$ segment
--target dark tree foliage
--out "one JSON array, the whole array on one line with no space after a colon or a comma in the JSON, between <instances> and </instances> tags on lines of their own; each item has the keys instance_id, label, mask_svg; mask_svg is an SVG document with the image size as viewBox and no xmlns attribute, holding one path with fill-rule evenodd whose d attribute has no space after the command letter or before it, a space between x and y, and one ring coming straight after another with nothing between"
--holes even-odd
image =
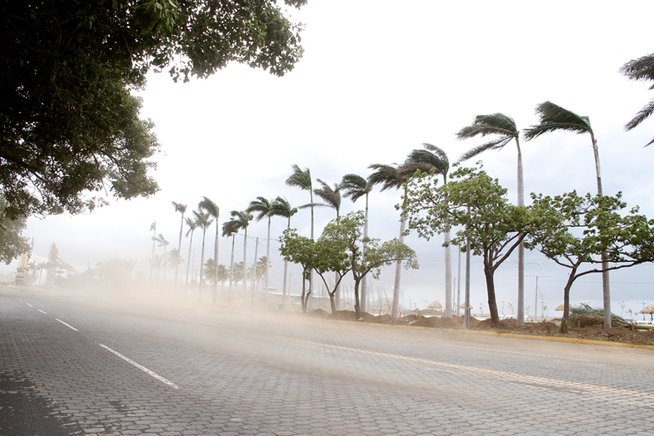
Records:
<instances>
[{"instance_id":1,"label":"dark tree foliage","mask_svg":"<svg viewBox=\"0 0 654 436\"><path fill-rule=\"evenodd\" d=\"M129 92L146 84L146 72L152 69L167 69L174 80L188 80L191 76L206 77L234 60L282 76L300 59L299 28L284 15L283 7L273 0L20 0L0 0L0 164L0 193L8 202L7 215L16 216L37 213L77 212L100 205L104 200L90 196L94 192L108 192L125 199L154 193L158 187L147 171L155 165L148 159L159 149L151 125L138 117L140 103ZM305 0L285 0L286 5L300 7Z\"/></svg>"},{"instance_id":2,"label":"dark tree foliage","mask_svg":"<svg viewBox=\"0 0 654 436\"><path fill-rule=\"evenodd\" d=\"M5 213L6 207L6 201L0 197L0 261L4 262L8 264L23 253L28 253L30 250L28 242L21 234L25 224L25 218L10 219Z\"/></svg>"}]
</instances>

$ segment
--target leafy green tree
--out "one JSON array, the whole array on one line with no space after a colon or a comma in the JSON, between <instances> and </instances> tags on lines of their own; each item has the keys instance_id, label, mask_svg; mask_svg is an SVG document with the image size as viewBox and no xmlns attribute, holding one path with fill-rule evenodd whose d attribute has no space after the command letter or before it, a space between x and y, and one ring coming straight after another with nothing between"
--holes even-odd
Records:
<instances>
[{"instance_id":1,"label":"leafy green tree","mask_svg":"<svg viewBox=\"0 0 654 436\"><path fill-rule=\"evenodd\" d=\"M274 214L275 210L275 202L265 198L265 197L260 196L250 202L250 204L246 210L248 212L256 212L255 220L259 221L266 216L267 220L267 232L266 255L266 259L270 259L271 224L271 218ZM269 285L269 271L265 270L264 286L267 291ZM268 267L270 262L267 262Z\"/></svg>"},{"instance_id":2,"label":"leafy green tree","mask_svg":"<svg viewBox=\"0 0 654 436\"><path fill-rule=\"evenodd\" d=\"M368 167L373 170L368 179L373 185L381 185L381 191L393 188L403 190L402 202L400 208L400 223L399 242L403 242L406 230L407 204L406 194L407 190L407 182L415 170L413 167L409 168L405 166L396 164L395 166L382 164L373 164ZM395 320L399 317L400 280L401 276L401 262L397 261L395 265L395 276L393 292L393 301L391 317Z\"/></svg>"},{"instance_id":3,"label":"leafy green tree","mask_svg":"<svg viewBox=\"0 0 654 436\"><path fill-rule=\"evenodd\" d=\"M534 215L542 217L541 224L530 233L526 240L527 248L535 248L559 265L569 269L568 277L563 290L564 309L560 329L561 333L567 333L570 308L570 291L576 279L592 273L602 273L606 267L610 270L626 268L646 262L654 262L654 220L649 220L635 208L625 213L626 204L621 200L621 196L592 196L588 194L582 197L574 191L553 197L532 194Z\"/></svg>"},{"instance_id":4,"label":"leafy green tree","mask_svg":"<svg viewBox=\"0 0 654 436\"><path fill-rule=\"evenodd\" d=\"M364 242L361 253L362 258L365 258L366 247L367 245L366 241L368 237L369 203L369 195L374 186L368 179L356 174L346 174L343 178L340 184L345 196L350 198L355 203L359 198L364 197L364 213L363 236ZM367 309L367 276L364 275L360 285L360 291L361 303L360 308L364 313Z\"/></svg>"},{"instance_id":5,"label":"leafy green tree","mask_svg":"<svg viewBox=\"0 0 654 436\"><path fill-rule=\"evenodd\" d=\"M188 287L189 277L191 262L192 245L193 239L193 234L198 225L197 219L186 217L185 222L188 228L187 232L186 232L185 236L189 237L190 234L188 249L186 274L185 291Z\"/></svg>"},{"instance_id":6,"label":"leafy green tree","mask_svg":"<svg viewBox=\"0 0 654 436\"><path fill-rule=\"evenodd\" d=\"M307 283L310 279L311 272L317 261L317 257L316 240L299 235L295 229L286 229L283 233L281 241L280 253L285 260L300 265L302 269L302 280L301 303L302 310L305 314L308 309L308 305L312 290L311 286L307 287Z\"/></svg>"},{"instance_id":7,"label":"leafy green tree","mask_svg":"<svg viewBox=\"0 0 654 436\"><path fill-rule=\"evenodd\" d=\"M355 309L358 318L362 313L360 297L360 285L363 279L370 273L376 278L379 276L381 267L389 265L394 262L403 262L406 268L417 268L417 263L414 251L403 243L396 239L382 243L377 239L372 239L362 236L362 230L365 220L365 215L360 212L352 212L341 218L339 222L332 222L324 230L320 240L330 240L340 250L345 252L344 265L339 265L343 258L335 249L334 260L335 266L339 266L341 270L347 272L346 268L352 273L354 281ZM367 248L364 256L363 246Z\"/></svg>"},{"instance_id":8,"label":"leafy green tree","mask_svg":"<svg viewBox=\"0 0 654 436\"><path fill-rule=\"evenodd\" d=\"M467 139L477 137L493 136L491 140L473 148L462 155L461 161L475 157L488 150L500 150L510 142L515 141L517 156L517 206L525 206L524 193L524 179L522 153L520 145L520 133L513 119L501 113L493 114L477 115L473 123L461 129L457 134L458 139ZM524 321L524 244L518 245L518 310L517 319L518 325L523 325Z\"/></svg>"},{"instance_id":9,"label":"leafy green tree","mask_svg":"<svg viewBox=\"0 0 654 436\"><path fill-rule=\"evenodd\" d=\"M428 239L448 228L460 227L450 242L463 250L467 249L468 244L472 254L482 256L492 326L499 326L499 320L495 291L494 274L501 264L508 259L534 225L534 221L527 208L511 205L505 197L506 189L500 186L497 180L491 178L479 167L474 168L458 168L452 173L449 184L439 186L435 176L423 173L415 176L409 184L407 194L409 228L417 230L420 236Z\"/></svg>"},{"instance_id":10,"label":"leafy green tree","mask_svg":"<svg viewBox=\"0 0 654 436\"><path fill-rule=\"evenodd\" d=\"M426 172L434 172L443 176L443 184L447 184L447 177L449 170L449 160L446 153L440 148L431 144L423 143L423 149L414 149L407 158L405 165ZM451 238L450 230L446 229L444 233L445 267L445 317L451 317L452 305L452 261L451 248L449 242Z\"/></svg>"},{"instance_id":11,"label":"leafy green tree","mask_svg":"<svg viewBox=\"0 0 654 436\"><path fill-rule=\"evenodd\" d=\"M273 209L272 214L275 216L279 216L287 218L287 229L291 229L291 217L299 210L296 208L291 206L289 202L285 198L278 196L273 203ZM287 290L288 278L288 261L284 259L283 284L283 301L285 304L288 288Z\"/></svg>"},{"instance_id":12,"label":"leafy green tree","mask_svg":"<svg viewBox=\"0 0 654 436\"><path fill-rule=\"evenodd\" d=\"M215 275L217 272L217 268L219 257L219 232L220 228L219 223L219 216L220 210L217 204L210 199L208 197L204 196L202 201L199 203L198 207L208 213L213 219L215 223L214 250L214 266L213 270ZM215 297L217 282L217 278L213 277L212 281L213 295L213 299L215 303Z\"/></svg>"},{"instance_id":13,"label":"leafy green tree","mask_svg":"<svg viewBox=\"0 0 654 436\"><path fill-rule=\"evenodd\" d=\"M525 130L525 138L528 140L534 139L543 134L559 130L575 132L581 134L588 133L590 136L594 157L596 176L597 194L601 196L603 193L599 152L597 141L588 116L580 116L553 103L548 101L538 105L536 111L540 119L540 123ZM606 259L603 265L602 279L603 291L603 305L605 313L604 324L604 329L611 329L611 323L610 281L608 264Z\"/></svg>"},{"instance_id":14,"label":"leafy green tree","mask_svg":"<svg viewBox=\"0 0 654 436\"><path fill-rule=\"evenodd\" d=\"M635 80L643 80L654 81L654 53L630 61L621 67L621 72L630 79ZM640 124L654 113L654 98L648 103L626 124L626 130L631 130ZM653 139L645 146L648 146L654 143L654 139ZM654 84L649 88L654 90Z\"/></svg>"},{"instance_id":15,"label":"leafy green tree","mask_svg":"<svg viewBox=\"0 0 654 436\"><path fill-rule=\"evenodd\" d=\"M290 70L301 57L300 25L292 22L281 1L263 0L243 2L204 0L173 1L167 0L92 2L42 1L5 1L0 4L0 46L3 50L0 71L0 160L3 170L0 174L1 191L9 203L8 215L12 217L34 213L77 212L103 204L103 198L87 195L110 188L112 194L124 198L153 194L158 187L148 173L153 164L149 159L159 149L150 123L139 119L139 101L129 92L144 85L148 71L166 69L175 80L208 76L231 62L239 62L280 75ZM300 7L306 0L284 0L285 5Z\"/></svg>"},{"instance_id":16,"label":"leafy green tree","mask_svg":"<svg viewBox=\"0 0 654 436\"><path fill-rule=\"evenodd\" d=\"M28 241L21 234L25 226L25 218L19 218L11 219L5 212L7 207L7 203L5 199L0 196L0 260L8 264L13 260L22 254L30 252Z\"/></svg>"},{"instance_id":17,"label":"leafy green tree","mask_svg":"<svg viewBox=\"0 0 654 436\"><path fill-rule=\"evenodd\" d=\"M178 212L181 214L178 241L177 252L180 257L180 262L175 263L175 277L174 286L177 286L179 266L181 262L181 245L184 223L184 216L187 209L187 205L179 203L173 201L172 203L176 212Z\"/></svg>"}]
</instances>

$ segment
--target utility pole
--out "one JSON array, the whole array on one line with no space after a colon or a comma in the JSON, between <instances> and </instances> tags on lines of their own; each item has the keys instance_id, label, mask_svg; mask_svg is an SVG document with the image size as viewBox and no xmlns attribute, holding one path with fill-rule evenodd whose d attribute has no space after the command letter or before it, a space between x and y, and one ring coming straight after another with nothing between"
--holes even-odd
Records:
<instances>
[{"instance_id":1,"label":"utility pole","mask_svg":"<svg viewBox=\"0 0 654 436\"><path fill-rule=\"evenodd\" d=\"M536 277L535 297L535 304L534 309L535 307L534 321L536 321L537 317L538 299L538 274Z\"/></svg>"}]
</instances>

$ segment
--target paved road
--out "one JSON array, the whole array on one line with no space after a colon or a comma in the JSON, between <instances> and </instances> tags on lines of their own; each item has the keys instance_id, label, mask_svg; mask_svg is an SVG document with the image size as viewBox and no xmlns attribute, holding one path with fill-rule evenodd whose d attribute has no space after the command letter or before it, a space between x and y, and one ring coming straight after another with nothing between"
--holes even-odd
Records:
<instances>
[{"instance_id":1,"label":"paved road","mask_svg":"<svg viewBox=\"0 0 654 436\"><path fill-rule=\"evenodd\" d=\"M160 300L147 310L127 304L124 295L96 303L42 291L29 291L0 288L0 435L27 434L152 434L173 435L198 434L374 434L405 435L432 434L652 434L654 427L654 351L494 337L471 333L366 325L270 314L247 315L230 308L198 307L176 302L165 308Z\"/></svg>"}]
</instances>

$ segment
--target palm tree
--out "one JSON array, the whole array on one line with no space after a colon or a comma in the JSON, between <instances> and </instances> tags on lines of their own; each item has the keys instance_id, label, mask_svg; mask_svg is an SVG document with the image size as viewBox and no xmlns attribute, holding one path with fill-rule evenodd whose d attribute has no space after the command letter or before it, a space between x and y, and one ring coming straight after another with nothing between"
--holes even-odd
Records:
<instances>
[{"instance_id":1,"label":"palm tree","mask_svg":"<svg viewBox=\"0 0 654 436\"><path fill-rule=\"evenodd\" d=\"M381 191L393 188L398 189L403 188L402 204L400 218L400 224L399 241L403 243L406 226L406 200L407 182L412 173L406 166L394 164L396 166L381 164L373 164L368 167L375 171L369 176L369 180L372 185L381 185ZM395 267L395 276L393 294L393 302L391 314L392 319L397 319L399 314L400 279L401 273L401 261L397 260Z\"/></svg>"},{"instance_id":2,"label":"palm tree","mask_svg":"<svg viewBox=\"0 0 654 436\"><path fill-rule=\"evenodd\" d=\"M235 211L231 211L231 221L233 226L238 230L243 229L244 233L244 239L243 264L245 269L247 269L247 262L246 258L247 254L247 230L250 222L254 217L246 211ZM247 287L247 274L244 274L243 279L243 286L245 290Z\"/></svg>"},{"instance_id":3,"label":"palm tree","mask_svg":"<svg viewBox=\"0 0 654 436\"><path fill-rule=\"evenodd\" d=\"M296 187L309 192L310 198L310 202L302 207L309 207L311 212L311 226L310 235L311 239L314 239L314 211L313 190L313 186L310 171L309 169L301 170L297 164L292 165L293 170L293 174L285 181L288 186Z\"/></svg>"},{"instance_id":4,"label":"palm tree","mask_svg":"<svg viewBox=\"0 0 654 436\"><path fill-rule=\"evenodd\" d=\"M184 222L184 215L187 209L187 205L179 203L173 201L172 203L176 212L179 212L181 215L177 250L178 254L181 254L181 245L182 237ZM175 272L175 276L174 287L176 288L178 277L179 263L176 263Z\"/></svg>"},{"instance_id":5,"label":"palm tree","mask_svg":"<svg viewBox=\"0 0 654 436\"><path fill-rule=\"evenodd\" d=\"M169 245L169 241L167 241L165 237L160 233L155 239L159 246L159 247L163 247L163 249L164 253L162 259L161 257L163 264L163 277L164 283L166 279L167 257L167 246Z\"/></svg>"},{"instance_id":6,"label":"palm tree","mask_svg":"<svg viewBox=\"0 0 654 436\"><path fill-rule=\"evenodd\" d=\"M333 188L321 179L317 179L321 186L318 188L314 189L314 193L324 201L324 203L315 204L318 206L324 206L329 207L335 210L337 223L340 221L340 214L341 200L340 187L338 183L335 183ZM339 284L334 291L334 302L336 310L340 309L341 293ZM339 274L335 272L335 277L334 282L338 283Z\"/></svg>"},{"instance_id":7,"label":"palm tree","mask_svg":"<svg viewBox=\"0 0 654 436\"><path fill-rule=\"evenodd\" d=\"M414 149L407 158L405 165L413 170L419 170L427 172L434 172L443 176L443 184L447 185L447 177L449 169L449 160L446 154L441 148L427 143L423 143L423 149ZM452 301L452 268L450 240L450 232L448 230L444 232L445 258L445 317L451 317Z\"/></svg>"},{"instance_id":8,"label":"palm tree","mask_svg":"<svg viewBox=\"0 0 654 436\"><path fill-rule=\"evenodd\" d=\"M255 200L252 201L246 210L248 212L257 212L256 219L259 222L263 217L267 217L267 234L266 255L266 259L270 259L271 224L271 217L273 216L274 208L274 202L259 195ZM264 277L264 286L267 292L269 285L269 272L267 268Z\"/></svg>"},{"instance_id":9,"label":"palm tree","mask_svg":"<svg viewBox=\"0 0 654 436\"><path fill-rule=\"evenodd\" d=\"M370 180L356 174L346 174L343 178L340 184L345 196L350 198L355 203L360 197L365 197L364 222L364 226L363 233L364 243L362 246L362 258L365 258L366 243L368 236L368 225L369 193L371 192L374 185L370 182ZM361 311L364 312L367 310L367 277L365 274L361 282Z\"/></svg>"},{"instance_id":10,"label":"palm tree","mask_svg":"<svg viewBox=\"0 0 654 436\"><path fill-rule=\"evenodd\" d=\"M198 226L197 222L194 218L186 217L185 222L188 227L186 234L186 236L190 236L188 250L186 275L185 290L188 286L190 266L191 264L191 258L193 235L194 231Z\"/></svg>"},{"instance_id":11,"label":"palm tree","mask_svg":"<svg viewBox=\"0 0 654 436\"><path fill-rule=\"evenodd\" d=\"M633 80L645 80L654 81L654 53L628 62L622 66L621 71L624 75ZM627 130L631 130L643 122L643 121L654 113L654 98L649 103L642 108L625 126ZM645 146L648 146L654 143L654 139L653 139ZM654 84L649 88L654 90Z\"/></svg>"},{"instance_id":12,"label":"palm tree","mask_svg":"<svg viewBox=\"0 0 654 436\"><path fill-rule=\"evenodd\" d=\"M234 254L235 236L238 232L239 228L237 222L233 221L228 221L223 223L222 232L223 237L232 237L231 251L229 273L229 288L231 289L233 285L233 281L234 277L233 275L234 269Z\"/></svg>"},{"instance_id":13,"label":"palm tree","mask_svg":"<svg viewBox=\"0 0 654 436\"><path fill-rule=\"evenodd\" d=\"M495 114L478 115L472 124L461 129L456 136L460 139L467 139L479 136L484 137L488 135L493 135L495 139L475 147L463 154L460 160L467 160L480 154L488 150L500 150L514 139L517 151L517 202L518 206L524 206L525 202L524 197L524 186L523 165L522 156L519 138L520 134L513 119L501 113L493 113ZM524 245L522 242L518 247L518 308L517 321L520 326L524 324Z\"/></svg>"},{"instance_id":14,"label":"palm tree","mask_svg":"<svg viewBox=\"0 0 654 436\"><path fill-rule=\"evenodd\" d=\"M219 261L219 206L207 197L205 195L202 200L199 204L198 207L206 212L214 219L215 223L214 253L214 260L213 258L214 265L213 269L214 273L214 276L217 274ZM215 294L217 283L218 282L217 278L213 276L213 299L215 303Z\"/></svg>"},{"instance_id":15,"label":"palm tree","mask_svg":"<svg viewBox=\"0 0 654 436\"><path fill-rule=\"evenodd\" d=\"M294 214L298 212L298 209L291 206L289 202L284 198L279 196L273 201L273 206L272 215L279 216L287 218L287 229L290 229L291 222L291 218ZM287 292L288 265L288 261L284 260L283 285L283 305L285 303Z\"/></svg>"},{"instance_id":16,"label":"palm tree","mask_svg":"<svg viewBox=\"0 0 654 436\"><path fill-rule=\"evenodd\" d=\"M202 230L202 239L201 254L200 265L199 286L198 288L200 297L203 280L204 257L205 249L205 245L206 231L209 226L213 223L213 219L211 217L209 213L200 210L198 211L193 211L198 228L199 226Z\"/></svg>"},{"instance_id":17,"label":"palm tree","mask_svg":"<svg viewBox=\"0 0 654 436\"><path fill-rule=\"evenodd\" d=\"M536 111L540 119L540 123L525 130L525 139L530 140L536 138L545 133L552 132L558 130L571 131L577 133L588 133L590 136L594 157L596 174L597 194L601 196L603 194L598 144L589 120L588 116L580 116L553 103L548 101L538 105ZM604 252L602 255L602 271L604 314L604 329L611 329L610 288L607 256Z\"/></svg>"},{"instance_id":18,"label":"palm tree","mask_svg":"<svg viewBox=\"0 0 654 436\"><path fill-rule=\"evenodd\" d=\"M311 217L310 228L310 236L312 240L315 240L314 235L314 210L313 189L313 185L310 171L308 168L303 170L296 164L292 165L293 173L287 178L286 183L289 186L296 187L309 192L310 202L300 207L301 208L310 208ZM313 271L309 275L309 294L311 294L313 290Z\"/></svg>"}]
</instances>

